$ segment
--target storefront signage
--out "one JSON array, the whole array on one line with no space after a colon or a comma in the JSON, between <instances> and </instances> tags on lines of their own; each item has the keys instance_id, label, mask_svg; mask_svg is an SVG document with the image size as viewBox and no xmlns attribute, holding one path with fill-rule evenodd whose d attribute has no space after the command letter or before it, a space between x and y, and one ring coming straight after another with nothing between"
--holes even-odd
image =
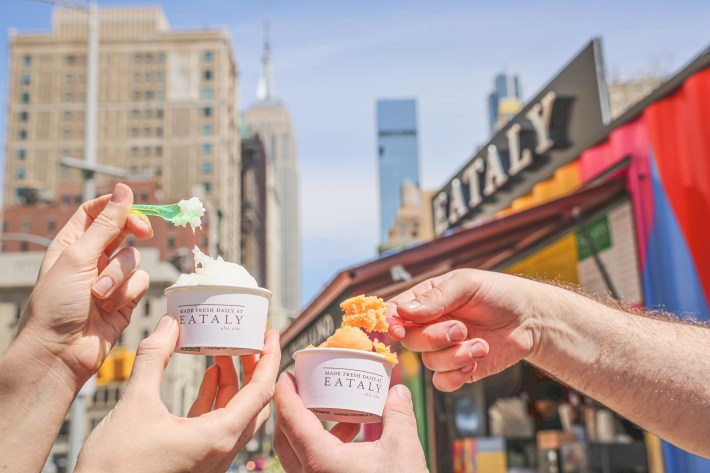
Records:
<instances>
[{"instance_id":1,"label":"storefront signage","mask_svg":"<svg viewBox=\"0 0 710 473\"><path fill-rule=\"evenodd\" d=\"M551 176L557 168L576 158L589 137L602 127L608 119L608 99L601 58L601 45L596 38L576 56L557 76L484 146L468 162L432 199L435 232L438 236L451 227L492 215L510 205L512 201L530 191L534 184Z\"/></svg>"},{"instance_id":2,"label":"storefront signage","mask_svg":"<svg viewBox=\"0 0 710 473\"><path fill-rule=\"evenodd\" d=\"M600 252L605 250L611 248L612 244L611 235L608 217L605 215L585 225L588 235L591 239L596 251ZM576 235L578 255L578 260L581 261L591 256L591 251L584 236L578 231Z\"/></svg>"}]
</instances>

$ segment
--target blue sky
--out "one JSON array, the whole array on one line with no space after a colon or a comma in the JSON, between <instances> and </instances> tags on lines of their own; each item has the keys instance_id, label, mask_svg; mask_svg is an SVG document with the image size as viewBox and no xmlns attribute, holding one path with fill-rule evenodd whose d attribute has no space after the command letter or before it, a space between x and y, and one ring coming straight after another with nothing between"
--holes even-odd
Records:
<instances>
[{"instance_id":1,"label":"blue sky","mask_svg":"<svg viewBox=\"0 0 710 473\"><path fill-rule=\"evenodd\" d=\"M486 100L495 73L503 69L520 74L525 97L532 97L592 36L602 36L607 75L623 78L651 71L674 72L710 43L706 22L710 15L710 1L614 1L576 2L552 0L528 1L470 1L366 0L355 2L271 0L268 6L264 2L239 0L195 1L160 1L173 28L228 27L232 34L240 73L240 110L254 101L261 52L263 19L268 9L271 20L277 94L289 105L297 137L301 176L303 287L304 304L321 289L339 269L374 257L378 231L375 114L375 99L390 97L416 97L418 104L422 181L424 187L439 187L487 137ZM25 32L50 29L51 5L18 0L0 0L0 134L4 141L7 88L7 29L13 27ZM135 1L99 2L110 5L140 3Z\"/></svg>"}]
</instances>

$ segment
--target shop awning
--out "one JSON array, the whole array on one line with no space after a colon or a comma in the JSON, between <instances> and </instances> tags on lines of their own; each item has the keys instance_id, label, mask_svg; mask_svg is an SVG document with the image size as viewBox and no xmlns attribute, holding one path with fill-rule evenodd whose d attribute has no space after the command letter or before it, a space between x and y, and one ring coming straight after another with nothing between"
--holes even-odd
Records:
<instances>
[{"instance_id":1,"label":"shop awning","mask_svg":"<svg viewBox=\"0 0 710 473\"><path fill-rule=\"evenodd\" d=\"M355 266L340 272L294 321L281 336L281 343L284 347L324 311L336 301L356 294L369 293L388 298L424 280L458 268L494 269L513 257L575 226L580 218L591 216L626 196L625 175L606 182L580 190L567 196L503 218L495 218L458 229L453 233L391 255Z\"/></svg>"}]
</instances>

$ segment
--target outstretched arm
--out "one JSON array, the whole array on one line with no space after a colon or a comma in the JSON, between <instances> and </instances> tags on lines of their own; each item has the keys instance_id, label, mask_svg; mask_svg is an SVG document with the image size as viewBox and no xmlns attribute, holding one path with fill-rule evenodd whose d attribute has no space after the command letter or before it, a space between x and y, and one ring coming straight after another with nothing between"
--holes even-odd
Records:
<instances>
[{"instance_id":1,"label":"outstretched arm","mask_svg":"<svg viewBox=\"0 0 710 473\"><path fill-rule=\"evenodd\" d=\"M410 349L422 351L424 364L435 371L434 382L439 389L449 391L502 370L523 359L550 373L565 383L603 403L644 428L693 453L710 457L710 389L710 329L701 325L681 322L677 319L613 307L567 289L507 275L475 270L459 270L424 282L390 301L390 311L405 319L432 324L422 328L393 325L389 333Z\"/></svg>"}]
</instances>

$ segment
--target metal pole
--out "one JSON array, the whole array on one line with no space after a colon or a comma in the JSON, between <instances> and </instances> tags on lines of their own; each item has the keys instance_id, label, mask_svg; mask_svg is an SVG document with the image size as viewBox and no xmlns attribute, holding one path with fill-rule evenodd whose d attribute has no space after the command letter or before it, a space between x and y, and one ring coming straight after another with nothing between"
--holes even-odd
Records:
<instances>
[{"instance_id":1,"label":"metal pole","mask_svg":"<svg viewBox=\"0 0 710 473\"><path fill-rule=\"evenodd\" d=\"M83 171L84 182L83 197L86 202L96 197L96 189L94 177L95 171L90 168L97 164L98 99L99 59L99 28L98 7L97 3L92 1L88 8L88 33L86 63L86 82L85 125L84 159L88 169ZM69 449L67 459L67 471L74 471L77 459L86 434L86 392L80 392L75 399L70 408L71 422L69 432Z\"/></svg>"},{"instance_id":2,"label":"metal pole","mask_svg":"<svg viewBox=\"0 0 710 473\"><path fill-rule=\"evenodd\" d=\"M89 168L97 163L98 102L99 56L99 29L98 6L95 2L91 2L88 8L88 38L86 64L86 81L85 127L84 160ZM83 197L85 201L95 198L96 190L93 170L87 168L84 172L84 193Z\"/></svg>"}]
</instances>

